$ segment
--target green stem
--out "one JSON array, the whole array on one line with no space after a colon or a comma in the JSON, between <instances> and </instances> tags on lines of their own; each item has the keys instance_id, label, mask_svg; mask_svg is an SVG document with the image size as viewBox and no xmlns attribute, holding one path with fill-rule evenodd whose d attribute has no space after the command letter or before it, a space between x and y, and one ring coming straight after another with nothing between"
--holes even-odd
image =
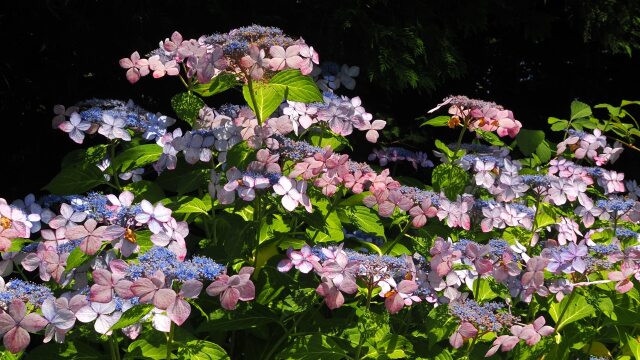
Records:
<instances>
[{"instance_id":1,"label":"green stem","mask_svg":"<svg viewBox=\"0 0 640 360\"><path fill-rule=\"evenodd\" d=\"M174 324L175 323L171 322L170 327L170 331L167 337L166 352L166 360L170 360L172 355L172 350L171 348L173 340L174 334Z\"/></svg>"},{"instance_id":2,"label":"green stem","mask_svg":"<svg viewBox=\"0 0 640 360\"><path fill-rule=\"evenodd\" d=\"M110 148L111 165L112 171L111 171L113 179L114 179L115 187L119 190L121 190L121 184L120 184L118 175L116 171L115 167L113 167L113 162L115 159L115 149L118 143L117 140L116 140L111 143Z\"/></svg>"},{"instance_id":3,"label":"green stem","mask_svg":"<svg viewBox=\"0 0 640 360\"><path fill-rule=\"evenodd\" d=\"M120 360L120 353L116 337L117 336L114 335L110 336L110 340L112 356L112 359L119 360Z\"/></svg>"},{"instance_id":4,"label":"green stem","mask_svg":"<svg viewBox=\"0 0 640 360\"><path fill-rule=\"evenodd\" d=\"M565 306L561 312L556 322L556 326L554 330L554 334L558 332L558 328L561 323L562 320L572 301L575 296L577 289L574 288L569 297Z\"/></svg>"},{"instance_id":5,"label":"green stem","mask_svg":"<svg viewBox=\"0 0 640 360\"><path fill-rule=\"evenodd\" d=\"M258 266L258 253L259 255L258 247L260 243L261 217L261 200L260 196L256 193L255 204L255 208L253 214L253 219L255 224L256 230L256 237L254 249L255 249L254 266Z\"/></svg>"},{"instance_id":6,"label":"green stem","mask_svg":"<svg viewBox=\"0 0 640 360\"><path fill-rule=\"evenodd\" d=\"M262 121L261 117L255 96L253 86L253 82L250 74L246 74L248 75L246 76L248 80L247 84L251 100L252 101L257 120L259 125L262 125Z\"/></svg>"},{"instance_id":7,"label":"green stem","mask_svg":"<svg viewBox=\"0 0 640 360\"><path fill-rule=\"evenodd\" d=\"M367 294L366 311L367 313L371 310L370 309L372 294L374 286L372 279L370 279L369 283L368 281ZM362 348L364 344L364 337L362 333L361 334L354 358L354 359L359 360L361 359L361 356ZM365 322L365 333L366 331L366 324Z\"/></svg>"},{"instance_id":8,"label":"green stem","mask_svg":"<svg viewBox=\"0 0 640 360\"><path fill-rule=\"evenodd\" d=\"M392 241L386 249L384 253L386 255L388 255L390 251L391 251L398 241L400 241L407 232L412 224L410 220L398 235Z\"/></svg>"},{"instance_id":9,"label":"green stem","mask_svg":"<svg viewBox=\"0 0 640 360\"><path fill-rule=\"evenodd\" d=\"M460 133L457 141L456 152L460 149L463 137L466 131L467 127L467 121L464 121L463 126L462 124L462 129Z\"/></svg>"}]
</instances>

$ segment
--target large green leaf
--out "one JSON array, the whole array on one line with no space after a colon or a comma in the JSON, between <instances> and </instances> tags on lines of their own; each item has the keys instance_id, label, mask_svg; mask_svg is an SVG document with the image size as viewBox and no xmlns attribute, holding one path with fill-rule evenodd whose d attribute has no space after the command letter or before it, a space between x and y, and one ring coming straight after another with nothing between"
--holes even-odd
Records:
<instances>
[{"instance_id":1,"label":"large green leaf","mask_svg":"<svg viewBox=\"0 0 640 360\"><path fill-rule=\"evenodd\" d=\"M199 84L194 87L193 91L199 94L204 97L207 97L223 92L240 84L235 75L228 73L222 73L212 79L209 83L205 84Z\"/></svg>"},{"instance_id":2,"label":"large green leaf","mask_svg":"<svg viewBox=\"0 0 640 360\"><path fill-rule=\"evenodd\" d=\"M208 360L231 359L223 348L216 344L205 340L192 340L183 345L178 348L178 359L183 360Z\"/></svg>"},{"instance_id":3,"label":"large green leaf","mask_svg":"<svg viewBox=\"0 0 640 360\"><path fill-rule=\"evenodd\" d=\"M549 307L549 313L556 323L556 332L559 331L567 325L574 322L594 314L595 310L586 300L582 295L574 294L571 296L565 296L563 300L559 303L555 302ZM564 313L561 319L559 317L564 311Z\"/></svg>"},{"instance_id":4,"label":"large green leaf","mask_svg":"<svg viewBox=\"0 0 640 360\"><path fill-rule=\"evenodd\" d=\"M344 215L354 227L366 233L372 234L385 239L384 227L380 218L375 211L365 206L359 205L345 208L340 208L340 213Z\"/></svg>"},{"instance_id":5,"label":"large green leaf","mask_svg":"<svg viewBox=\"0 0 640 360\"><path fill-rule=\"evenodd\" d=\"M71 166L96 165L102 161L107 155L108 145L104 144L94 146L84 149L80 149L74 150L70 152L64 157L62 161L61 166L63 168Z\"/></svg>"},{"instance_id":6,"label":"large green leaf","mask_svg":"<svg viewBox=\"0 0 640 360\"><path fill-rule=\"evenodd\" d=\"M166 359L167 352L165 335L157 331L145 331L140 338L130 344L127 350L128 350L127 358L140 359L152 359L157 360Z\"/></svg>"},{"instance_id":7,"label":"large green leaf","mask_svg":"<svg viewBox=\"0 0 640 360\"><path fill-rule=\"evenodd\" d=\"M189 165L185 163L180 163L176 169L171 171L164 171L155 181L162 189L175 192L181 195L204 187L208 183L210 176L210 169L206 168L204 163L199 163L195 165Z\"/></svg>"},{"instance_id":8,"label":"large green leaf","mask_svg":"<svg viewBox=\"0 0 640 360\"><path fill-rule=\"evenodd\" d=\"M177 205L178 205L174 212L178 214L188 214L195 213L208 214L208 212L211 208L211 204L206 204L200 199L196 197L186 196L178 199Z\"/></svg>"},{"instance_id":9,"label":"large green leaf","mask_svg":"<svg viewBox=\"0 0 640 360\"><path fill-rule=\"evenodd\" d=\"M291 69L288 70L280 71L270 80L269 85L275 88L278 93L282 95L284 99L294 101L307 103L318 102L322 102L323 98L319 89L311 77L309 76L302 75L299 70Z\"/></svg>"},{"instance_id":10,"label":"large green leaf","mask_svg":"<svg viewBox=\"0 0 640 360\"><path fill-rule=\"evenodd\" d=\"M318 360L316 359L330 360L335 360L344 359L348 354L340 347L336 341L325 335L317 334L294 338L294 340L289 342L288 346L279 353L275 359Z\"/></svg>"},{"instance_id":11,"label":"large green leaf","mask_svg":"<svg viewBox=\"0 0 640 360\"><path fill-rule=\"evenodd\" d=\"M243 93L244 99L257 116L260 122L264 122L280 105L284 99L284 94L277 91L276 87L263 83L255 82L257 83L253 83L253 98L247 85L243 85Z\"/></svg>"},{"instance_id":12,"label":"large green leaf","mask_svg":"<svg viewBox=\"0 0 640 360\"><path fill-rule=\"evenodd\" d=\"M122 315L119 321L114 324L110 329L113 330L117 330L134 324L138 322L155 307L151 304L141 304L132 307L125 311Z\"/></svg>"},{"instance_id":13,"label":"large green leaf","mask_svg":"<svg viewBox=\"0 0 640 360\"><path fill-rule=\"evenodd\" d=\"M539 130L535 130L521 129L516 137L516 140L519 148L524 155L529 156L537 150L538 146L545 140L545 135L543 131Z\"/></svg>"},{"instance_id":14,"label":"large green leaf","mask_svg":"<svg viewBox=\"0 0 640 360\"><path fill-rule=\"evenodd\" d=\"M194 122L198 118L199 110L203 108L205 104L203 100L194 94L187 92L177 94L171 99L171 103L172 107L180 119L181 119L193 126Z\"/></svg>"},{"instance_id":15,"label":"large green leaf","mask_svg":"<svg viewBox=\"0 0 640 360\"><path fill-rule=\"evenodd\" d=\"M126 172L133 169L143 167L158 160L162 154L163 151L161 147L156 144L146 144L133 147L126 150L119 154L113 161L111 166L120 173Z\"/></svg>"},{"instance_id":16,"label":"large green leaf","mask_svg":"<svg viewBox=\"0 0 640 360\"><path fill-rule=\"evenodd\" d=\"M429 126L440 127L447 126L449 121L451 118L451 116L439 116L425 121L419 126L431 125Z\"/></svg>"},{"instance_id":17,"label":"large green leaf","mask_svg":"<svg viewBox=\"0 0 640 360\"><path fill-rule=\"evenodd\" d=\"M53 341L36 347L28 351L25 358L26 360L61 359L88 360L100 360L111 358L98 347L85 341L73 341L68 338L62 345ZM5 359L6 353L0 358Z\"/></svg>"},{"instance_id":18,"label":"large green leaf","mask_svg":"<svg viewBox=\"0 0 640 360\"><path fill-rule=\"evenodd\" d=\"M264 311L259 311L255 308L261 308L263 307L253 306L255 307L244 312L231 312L220 309L216 310L209 315L209 320L201 324L197 329L197 333L226 332L236 330L251 329L273 323L277 323L278 319L275 314L267 309Z\"/></svg>"},{"instance_id":19,"label":"large green leaf","mask_svg":"<svg viewBox=\"0 0 640 360\"><path fill-rule=\"evenodd\" d=\"M151 203L155 203L161 200L165 197L164 191L160 187L159 185L154 182L145 180L134 182L128 184L123 187L123 190L127 190L134 194L135 197L139 199L145 199L151 202Z\"/></svg>"},{"instance_id":20,"label":"large green leaf","mask_svg":"<svg viewBox=\"0 0 640 360\"><path fill-rule=\"evenodd\" d=\"M433 171L432 176L433 189L437 192L443 191L449 199L455 199L457 196L462 194L467 183L469 176L465 170L456 165L449 163L439 164Z\"/></svg>"},{"instance_id":21,"label":"large green leaf","mask_svg":"<svg viewBox=\"0 0 640 360\"><path fill-rule=\"evenodd\" d=\"M576 100L574 100L571 104L571 113L570 120L573 120L581 118L588 117L592 115L592 111L589 105L586 104Z\"/></svg>"},{"instance_id":22,"label":"large green leaf","mask_svg":"<svg viewBox=\"0 0 640 360\"><path fill-rule=\"evenodd\" d=\"M73 166L64 168L43 188L53 194L60 195L67 195L83 193L98 186L106 183L103 173L95 166L91 165L84 166Z\"/></svg>"}]
</instances>

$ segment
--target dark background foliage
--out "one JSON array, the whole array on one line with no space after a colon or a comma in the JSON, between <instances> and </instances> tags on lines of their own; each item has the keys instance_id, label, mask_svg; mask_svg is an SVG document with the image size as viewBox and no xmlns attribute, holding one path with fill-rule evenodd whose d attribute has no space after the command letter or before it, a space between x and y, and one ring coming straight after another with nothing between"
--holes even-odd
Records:
<instances>
[{"instance_id":1,"label":"dark background foliage","mask_svg":"<svg viewBox=\"0 0 640 360\"><path fill-rule=\"evenodd\" d=\"M0 30L3 40L3 55L0 61L0 109L3 116L0 146L2 165L0 172L1 195L10 200L39 190L58 171L60 161L66 152L78 147L63 134L51 129L52 106L58 104L71 105L80 100L93 97L132 99L148 109L173 115L168 99L182 87L177 79L152 80L146 78L132 87L126 80L117 60L137 50L142 54L155 48L160 41L177 29L187 38L218 32L253 23L280 27L291 36L301 36L320 53L321 59L361 66L362 71L354 94L360 95L367 110L383 118L392 118L401 142L427 151L433 135L426 130L415 132L416 120L448 94L461 94L495 101L511 109L527 129L546 129L547 116L568 117L570 101L577 99L592 104L603 102L618 104L621 99L640 100L638 50L640 46L640 2L633 0L510 1L506 0L459 1L441 0L415 1L347 1L341 0L319 1L123 1L50 0L46 1L3 1L0 7ZM236 92L211 101L209 105L242 100Z\"/></svg>"}]
</instances>

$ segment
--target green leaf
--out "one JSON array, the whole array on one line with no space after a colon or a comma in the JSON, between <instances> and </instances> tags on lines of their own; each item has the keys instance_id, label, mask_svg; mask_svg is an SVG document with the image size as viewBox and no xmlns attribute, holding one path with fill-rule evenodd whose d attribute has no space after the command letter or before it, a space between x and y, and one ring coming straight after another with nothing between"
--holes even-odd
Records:
<instances>
[{"instance_id":1,"label":"green leaf","mask_svg":"<svg viewBox=\"0 0 640 360\"><path fill-rule=\"evenodd\" d=\"M225 91L236 86L241 85L234 74L226 73L220 73L219 75L214 77L209 83L205 84L198 84L194 86L192 90L197 93L204 97L208 97Z\"/></svg>"},{"instance_id":2,"label":"green leaf","mask_svg":"<svg viewBox=\"0 0 640 360\"><path fill-rule=\"evenodd\" d=\"M108 145L102 144L83 149L74 150L70 152L64 157L62 161L61 166L63 168L71 166L96 165L102 161L107 155Z\"/></svg>"},{"instance_id":3,"label":"green leaf","mask_svg":"<svg viewBox=\"0 0 640 360\"><path fill-rule=\"evenodd\" d=\"M208 214L208 212L211 208L211 205L207 206L202 200L196 197L184 197L179 199L179 207L173 212L180 214L186 214L197 213Z\"/></svg>"},{"instance_id":4,"label":"green leaf","mask_svg":"<svg viewBox=\"0 0 640 360\"><path fill-rule=\"evenodd\" d=\"M178 359L185 360L189 359L200 360L207 360L230 359L230 357L223 348L216 344L205 340L192 340L183 345L178 348Z\"/></svg>"},{"instance_id":5,"label":"green leaf","mask_svg":"<svg viewBox=\"0 0 640 360\"><path fill-rule=\"evenodd\" d=\"M494 299L499 295L493 291L490 285L490 280L481 278L475 280L471 289L473 293L475 301L482 302ZM480 281L476 285L475 281Z\"/></svg>"},{"instance_id":6,"label":"green leaf","mask_svg":"<svg viewBox=\"0 0 640 360\"><path fill-rule=\"evenodd\" d=\"M276 359L316 360L318 359L327 360L338 360L346 358L348 354L339 345L336 341L325 335L318 334L317 334L303 336L294 338L284 350L276 356Z\"/></svg>"},{"instance_id":7,"label":"green leaf","mask_svg":"<svg viewBox=\"0 0 640 360\"><path fill-rule=\"evenodd\" d=\"M518 147L524 155L529 156L537 150L538 146L545 140L545 135L543 131L539 130L535 130L521 129L517 135L516 139Z\"/></svg>"},{"instance_id":8,"label":"green leaf","mask_svg":"<svg viewBox=\"0 0 640 360\"><path fill-rule=\"evenodd\" d=\"M589 105L586 104L576 100L574 100L571 104L571 114L570 119L571 121L577 119L591 116L592 115L592 111Z\"/></svg>"},{"instance_id":9,"label":"green leaf","mask_svg":"<svg viewBox=\"0 0 640 360\"><path fill-rule=\"evenodd\" d=\"M52 342L38 346L33 349L28 351L25 358L27 360L58 359L91 360L97 360L110 359L110 357L99 349L96 345L85 341L72 341L68 337L64 344L60 344L52 341Z\"/></svg>"},{"instance_id":10,"label":"green leaf","mask_svg":"<svg viewBox=\"0 0 640 360\"><path fill-rule=\"evenodd\" d=\"M129 345L127 357L131 356L133 358L148 358L156 360L161 360L166 359L166 339L163 333L155 331L143 332L143 336Z\"/></svg>"},{"instance_id":11,"label":"green leaf","mask_svg":"<svg viewBox=\"0 0 640 360\"><path fill-rule=\"evenodd\" d=\"M248 85L243 85L243 95L245 100L249 106L254 112L259 120L260 123L264 122L280 105L284 99L284 94L277 91L275 87L265 83L253 82L253 96L255 100L255 105L250 92Z\"/></svg>"},{"instance_id":12,"label":"green leaf","mask_svg":"<svg viewBox=\"0 0 640 360\"><path fill-rule=\"evenodd\" d=\"M560 120L560 121L555 123L550 127L552 131L562 131L567 129L568 125L568 121L564 120Z\"/></svg>"},{"instance_id":13,"label":"green leaf","mask_svg":"<svg viewBox=\"0 0 640 360\"><path fill-rule=\"evenodd\" d=\"M556 333L569 324L589 316L595 314L595 310L586 300L583 296L575 293L573 295L565 296L561 302L557 303L556 302L552 303L549 309L549 313L556 323ZM560 314L564 312L562 319L559 318ZM559 319L560 323L557 323Z\"/></svg>"},{"instance_id":14,"label":"green leaf","mask_svg":"<svg viewBox=\"0 0 640 360\"><path fill-rule=\"evenodd\" d=\"M566 120L564 120L557 118L553 117L549 117L548 120L548 124L553 124L558 122L562 122L562 121L566 122Z\"/></svg>"},{"instance_id":15,"label":"green leaf","mask_svg":"<svg viewBox=\"0 0 640 360\"><path fill-rule=\"evenodd\" d=\"M278 319L275 314L268 310L262 311L256 311L255 307L243 313L239 312L229 312L219 308L209 315L209 321L204 322L197 328L196 332L201 333L221 332L224 333L229 331L238 330L251 329L273 323L277 323Z\"/></svg>"},{"instance_id":16,"label":"green leaf","mask_svg":"<svg viewBox=\"0 0 640 360\"><path fill-rule=\"evenodd\" d=\"M138 168L143 167L156 161L159 159L163 152L162 148L156 144L146 144L133 147L126 150L116 156L111 165L117 172L121 173Z\"/></svg>"},{"instance_id":17,"label":"green leaf","mask_svg":"<svg viewBox=\"0 0 640 360\"><path fill-rule=\"evenodd\" d=\"M446 155L448 159L451 159L454 155L455 153L445 144L441 141L437 139L436 139L434 145L435 143L435 147L441 151Z\"/></svg>"},{"instance_id":18,"label":"green leaf","mask_svg":"<svg viewBox=\"0 0 640 360\"><path fill-rule=\"evenodd\" d=\"M548 203L542 202L540 205L539 210L536 216L535 221L537 228L540 228L556 224L557 223L556 218L556 214L554 206Z\"/></svg>"},{"instance_id":19,"label":"green leaf","mask_svg":"<svg viewBox=\"0 0 640 360\"><path fill-rule=\"evenodd\" d=\"M188 92L180 93L172 97L171 101L171 105L178 117L192 126L198 117L199 112L205 105L204 101L199 97L193 94Z\"/></svg>"},{"instance_id":20,"label":"green leaf","mask_svg":"<svg viewBox=\"0 0 640 360\"><path fill-rule=\"evenodd\" d=\"M343 210L349 219L351 224L358 229L366 233L372 234L385 239L384 227L380 218L375 211L365 206L358 205Z\"/></svg>"},{"instance_id":21,"label":"green leaf","mask_svg":"<svg viewBox=\"0 0 640 360\"><path fill-rule=\"evenodd\" d=\"M469 176L465 170L456 165L449 163L439 164L433 171L432 178L434 191L439 192L443 191L448 198L454 200L458 195L462 194L467 183Z\"/></svg>"},{"instance_id":22,"label":"green leaf","mask_svg":"<svg viewBox=\"0 0 640 360\"><path fill-rule=\"evenodd\" d=\"M270 80L269 85L273 87L284 99L294 101L307 103L318 102L322 102L323 98L319 89L313 80L310 76L302 75L299 70L289 69L288 70L280 71Z\"/></svg>"},{"instance_id":23,"label":"green leaf","mask_svg":"<svg viewBox=\"0 0 640 360\"><path fill-rule=\"evenodd\" d=\"M149 250L154 246L155 246L151 240L151 232L148 230L140 230L135 232L136 239L136 243L140 246L139 255L143 254Z\"/></svg>"},{"instance_id":24,"label":"green leaf","mask_svg":"<svg viewBox=\"0 0 640 360\"><path fill-rule=\"evenodd\" d=\"M75 166L63 168L43 189L48 190L50 193L58 195L66 195L83 193L98 186L106 183L103 173L94 165L78 166Z\"/></svg>"},{"instance_id":25,"label":"green leaf","mask_svg":"<svg viewBox=\"0 0 640 360\"><path fill-rule=\"evenodd\" d=\"M341 150L345 147L351 148L349 141L346 137L336 134L330 131L325 131L324 129L312 128L310 130L311 134L309 138L311 144L315 146L324 147L328 145L335 151Z\"/></svg>"},{"instance_id":26,"label":"green leaf","mask_svg":"<svg viewBox=\"0 0 640 360\"><path fill-rule=\"evenodd\" d=\"M504 146L505 144L499 137L496 133L489 131L484 131L476 128L475 132L484 140L490 144L496 146Z\"/></svg>"},{"instance_id":27,"label":"green leaf","mask_svg":"<svg viewBox=\"0 0 640 360\"><path fill-rule=\"evenodd\" d=\"M179 194L184 194L205 187L209 180L210 176L209 174L210 170L206 168L204 163L199 163L195 165L182 164L175 169L175 170L163 172L155 181L162 189L175 192Z\"/></svg>"},{"instance_id":28,"label":"green leaf","mask_svg":"<svg viewBox=\"0 0 640 360\"><path fill-rule=\"evenodd\" d=\"M255 159L255 155L256 151L248 147L246 141L236 145L227 151L226 161L227 167L236 167L241 169L246 168L251 161Z\"/></svg>"},{"instance_id":29,"label":"green leaf","mask_svg":"<svg viewBox=\"0 0 640 360\"><path fill-rule=\"evenodd\" d=\"M451 118L451 116L439 116L434 118L433 118L423 122L420 126L431 125L429 126L440 127L447 126L449 121Z\"/></svg>"},{"instance_id":30,"label":"green leaf","mask_svg":"<svg viewBox=\"0 0 640 360\"><path fill-rule=\"evenodd\" d=\"M66 265L65 268L69 271L72 269L76 268L88 261L92 257L82 252L82 250L78 247L73 250L72 250L67 259Z\"/></svg>"},{"instance_id":31,"label":"green leaf","mask_svg":"<svg viewBox=\"0 0 640 360\"><path fill-rule=\"evenodd\" d=\"M626 343L628 345L631 352L636 360L640 360L640 343L637 337L634 336L628 333L625 333Z\"/></svg>"},{"instance_id":32,"label":"green leaf","mask_svg":"<svg viewBox=\"0 0 640 360\"><path fill-rule=\"evenodd\" d=\"M155 203L159 201L165 197L164 191L154 182L149 181L145 180L134 182L128 184L123 187L123 190L127 190L134 194L135 197L140 199L143 198L151 202L151 203Z\"/></svg>"},{"instance_id":33,"label":"green leaf","mask_svg":"<svg viewBox=\"0 0 640 360\"><path fill-rule=\"evenodd\" d=\"M141 304L132 307L125 311L122 315L119 321L114 324L109 330L117 330L134 324L138 322L154 308L154 305L150 304Z\"/></svg>"},{"instance_id":34,"label":"green leaf","mask_svg":"<svg viewBox=\"0 0 640 360\"><path fill-rule=\"evenodd\" d=\"M11 244L10 248L5 251L9 252L16 252L20 251L23 247L33 242L32 240L23 238L15 238L11 240Z\"/></svg>"},{"instance_id":35,"label":"green leaf","mask_svg":"<svg viewBox=\"0 0 640 360\"><path fill-rule=\"evenodd\" d=\"M546 140L543 140L537 147L535 152L538 157L543 164L547 163L550 161L552 154L551 148L549 144Z\"/></svg>"}]
</instances>

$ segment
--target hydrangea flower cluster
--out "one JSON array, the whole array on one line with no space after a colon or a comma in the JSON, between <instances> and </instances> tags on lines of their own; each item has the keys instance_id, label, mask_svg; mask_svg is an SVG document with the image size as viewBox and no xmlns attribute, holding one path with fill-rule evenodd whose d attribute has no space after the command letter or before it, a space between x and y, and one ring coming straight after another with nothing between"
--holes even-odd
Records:
<instances>
[{"instance_id":1,"label":"hydrangea flower cluster","mask_svg":"<svg viewBox=\"0 0 640 360\"><path fill-rule=\"evenodd\" d=\"M131 133L142 132L142 137L147 140L153 140L164 135L168 127L174 124L175 120L159 113L153 114L136 105L132 101L126 102L114 100L91 99L77 104L67 109L62 105L55 105L54 110L55 116L52 121L53 127L68 133L70 138L78 144L82 144L86 135L98 133L111 140L119 139L123 141L131 141Z\"/></svg>"},{"instance_id":2,"label":"hydrangea flower cluster","mask_svg":"<svg viewBox=\"0 0 640 360\"><path fill-rule=\"evenodd\" d=\"M449 105L448 113L452 116L448 123L449 127L454 128L460 125L472 131L479 130L491 132L496 132L500 137L509 136L513 139L518 133L522 125L519 121L515 119L513 113L494 103L475 99L471 99L465 96L451 96L446 98L436 107L428 111L430 113L434 112L444 106Z\"/></svg>"},{"instance_id":3,"label":"hydrangea flower cluster","mask_svg":"<svg viewBox=\"0 0 640 360\"><path fill-rule=\"evenodd\" d=\"M203 35L197 39L186 39L177 31L160 43L160 47L149 54L147 58L142 58L136 50L129 58L120 59L120 66L127 71L126 76L130 83L138 82L140 78L150 74L155 78L179 75L181 64L185 69L187 78L193 78L202 84L207 84L215 77L221 74L230 74L244 81L249 79L258 80L271 77L275 72L287 69L298 69L305 75L310 74L315 64L320 64L317 52L302 39L294 39L286 35L279 28L253 25L236 29L224 34L219 33L208 36Z\"/></svg>"},{"instance_id":4,"label":"hydrangea flower cluster","mask_svg":"<svg viewBox=\"0 0 640 360\"><path fill-rule=\"evenodd\" d=\"M212 281L206 291L211 296L221 296L222 308L233 310L239 301L248 301L254 298L255 288L249 277L253 268L243 268L238 275L227 276L225 267L206 257L196 256L187 261L185 237L190 233L187 224L172 217L171 210L160 203L153 205L147 199L135 204L133 194L127 191L119 195L91 193L85 196L48 197L37 203L32 195L9 206L4 199L0 199L3 258L2 263L3 275L8 274L14 262L29 272L38 270L40 281L57 283L65 292L59 294L47 286L17 279L6 281L0 276L0 321L4 324L0 330L6 348L13 353L23 351L30 342L29 334L45 329L45 341L64 342L66 332L71 331L77 321L83 323L94 322L94 330L100 334L111 334L111 329L128 309L141 304L152 304L147 316L134 324L121 329L125 335L134 339L140 334L143 322L149 321L157 331L169 332L172 322L180 326L190 316L191 306L187 300L197 298L202 291L204 281ZM95 255L92 261L68 269L67 264L72 253ZM22 245L30 236L31 221L41 221L41 239ZM138 239L148 228L150 249L142 251ZM27 213L44 215L37 218Z\"/></svg>"}]
</instances>

